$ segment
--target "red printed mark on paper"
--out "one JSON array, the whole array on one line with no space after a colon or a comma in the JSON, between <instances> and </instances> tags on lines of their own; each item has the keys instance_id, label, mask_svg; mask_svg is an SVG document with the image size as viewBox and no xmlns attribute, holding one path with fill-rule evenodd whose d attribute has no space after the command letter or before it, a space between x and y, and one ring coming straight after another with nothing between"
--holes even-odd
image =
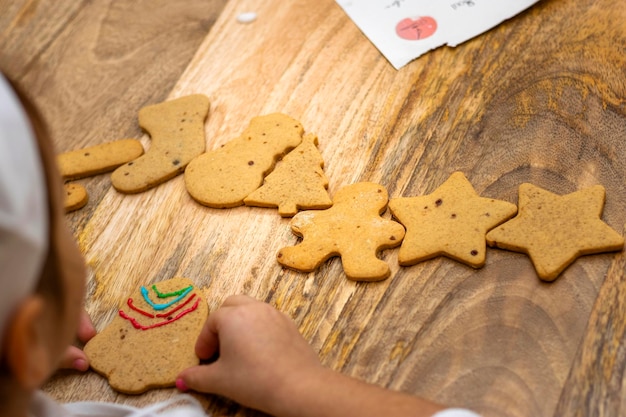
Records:
<instances>
[{"instance_id":1,"label":"red printed mark on paper","mask_svg":"<svg viewBox=\"0 0 626 417\"><path fill-rule=\"evenodd\" d=\"M399 37L406 40L418 40L427 38L433 35L437 29L437 23L435 19L428 16L423 16L415 18L406 18L400 21L396 26L396 32Z\"/></svg>"}]
</instances>

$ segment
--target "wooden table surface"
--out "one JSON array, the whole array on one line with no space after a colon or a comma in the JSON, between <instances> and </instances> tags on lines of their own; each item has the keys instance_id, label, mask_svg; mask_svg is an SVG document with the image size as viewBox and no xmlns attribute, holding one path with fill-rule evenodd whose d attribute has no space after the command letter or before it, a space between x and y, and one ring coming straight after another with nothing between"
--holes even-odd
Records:
<instances>
[{"instance_id":1,"label":"wooden table surface","mask_svg":"<svg viewBox=\"0 0 626 417\"><path fill-rule=\"evenodd\" d=\"M463 171L479 194L516 203L518 186L527 181L561 195L599 183L607 189L603 220L623 235L626 211L626 3L618 0L545 0L493 30L456 48L439 48L397 71L389 64L332 0L307 1L143 0L124 2L112 0L0 0L0 67L28 88L46 116L59 152L126 137L140 138L147 149L150 142L137 126L137 112L143 106L191 93L206 93L212 104L206 127L207 150L235 138L255 115L281 111L301 121L307 131L318 134L331 196L344 185L368 180L385 185L391 197L429 194L455 170ZM140 285L182 275L202 285L212 310L232 293L246 293L270 303L291 315L327 366L364 380L452 405L471 408L488 416L616 416L626 414L626 288L624 252L590 256L578 260L553 283L540 282L527 256L490 248L485 268L475 270L447 258L438 258L409 267L398 267L396 249L381 253L392 267L392 277L376 284L347 281L337 258L308 274L285 270L274 259L278 249L298 242L276 210L244 207L222 210L198 206L186 192L182 175L143 194L123 195L112 189L108 174L80 180L91 196L85 209L66 215L90 267L86 307L100 330L113 318L122 299ZM60 401L99 400L143 405L175 394L173 389L156 390L140 396L117 395L98 374L58 374L44 389ZM255 414L219 397L197 396L214 414L246 416ZM238 23L235 16L244 11L257 11L259 19L249 24Z\"/></svg>"}]
</instances>

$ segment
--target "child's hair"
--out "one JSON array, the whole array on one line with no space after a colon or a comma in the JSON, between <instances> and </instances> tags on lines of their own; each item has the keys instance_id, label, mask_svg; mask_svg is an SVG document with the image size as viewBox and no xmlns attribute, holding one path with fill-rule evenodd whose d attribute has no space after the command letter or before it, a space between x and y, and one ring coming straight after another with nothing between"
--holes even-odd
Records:
<instances>
[{"instance_id":1,"label":"child's hair","mask_svg":"<svg viewBox=\"0 0 626 417\"><path fill-rule=\"evenodd\" d=\"M54 312L59 318L63 314L65 303L65 293L61 277L62 265L60 265L58 254L61 249L54 244L60 225L55 220L62 208L58 203L59 195L55 195L55 190L58 191L58 185L54 183L60 180L55 167L51 143L47 128L39 111L33 102L15 82L6 78L16 94L27 116L39 146L39 154L43 170L46 174L45 179L48 199L47 203L48 221L49 226L47 251L34 292L45 298L54 308ZM0 359L0 401L10 400L5 397L7 390L6 384L11 382L11 374L3 355ZM5 277L5 279L15 279L15 277ZM3 339L0 343L6 343Z\"/></svg>"},{"instance_id":2,"label":"child's hair","mask_svg":"<svg viewBox=\"0 0 626 417\"><path fill-rule=\"evenodd\" d=\"M50 135L41 113L34 103L18 84L8 79L28 117L40 149L40 159L46 175L45 179L48 192L49 234L48 252L42 272L36 288L36 293L46 297L53 297L57 302L58 307L62 309L65 293L60 277L60 273L62 266L58 264L58 259L56 255L61 248L55 247L54 242L59 225L54 220L62 208L59 204L55 204L55 191L58 187L57 183L61 180L54 159L45 156L54 155ZM63 309L58 311L62 313Z\"/></svg>"}]
</instances>

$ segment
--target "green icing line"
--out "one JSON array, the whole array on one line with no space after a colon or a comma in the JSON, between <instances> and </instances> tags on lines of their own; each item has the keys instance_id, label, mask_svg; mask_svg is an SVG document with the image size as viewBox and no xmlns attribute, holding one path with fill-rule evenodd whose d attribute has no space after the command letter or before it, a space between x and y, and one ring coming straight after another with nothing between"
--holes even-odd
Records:
<instances>
[{"instance_id":1,"label":"green icing line","mask_svg":"<svg viewBox=\"0 0 626 417\"><path fill-rule=\"evenodd\" d=\"M178 296L184 293L190 292L188 291L194 287L192 286L191 286L175 291L168 293L163 293L159 292L155 284L151 287L156 294L158 298L166 298L174 296Z\"/></svg>"}]
</instances>

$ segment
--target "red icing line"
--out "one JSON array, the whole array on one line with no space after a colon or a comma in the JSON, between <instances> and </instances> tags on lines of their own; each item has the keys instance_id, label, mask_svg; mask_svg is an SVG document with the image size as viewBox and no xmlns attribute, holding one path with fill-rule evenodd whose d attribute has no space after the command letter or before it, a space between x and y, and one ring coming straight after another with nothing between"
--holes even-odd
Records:
<instances>
[{"instance_id":1,"label":"red icing line","mask_svg":"<svg viewBox=\"0 0 626 417\"><path fill-rule=\"evenodd\" d=\"M156 317L155 316L154 314L147 312L138 308L139 307L134 306L132 298L129 298L127 302L127 305L133 310L145 316L152 318Z\"/></svg>"},{"instance_id":2,"label":"red icing line","mask_svg":"<svg viewBox=\"0 0 626 417\"><path fill-rule=\"evenodd\" d=\"M128 299L127 304L131 309L147 317L152 318L158 317L160 318L167 317L179 310L189 303L197 294L194 293L183 303L168 312L156 314L156 316L153 314L145 311L137 307L133 303L133 299L131 298Z\"/></svg>"},{"instance_id":3,"label":"red icing line","mask_svg":"<svg viewBox=\"0 0 626 417\"><path fill-rule=\"evenodd\" d=\"M195 292L183 303L168 312L156 314L156 318L157 317L161 318L170 316L170 315L179 310L189 303L196 296Z\"/></svg>"},{"instance_id":4,"label":"red icing line","mask_svg":"<svg viewBox=\"0 0 626 417\"><path fill-rule=\"evenodd\" d=\"M123 310L119 310L119 315L123 318L130 321L133 326L137 329L146 330L166 325L175 321L181 318L187 314L196 310L200 301L199 297L191 308L184 310L174 317L170 319L156 323L152 325L146 326L142 325L135 319L127 315Z\"/></svg>"}]
</instances>

